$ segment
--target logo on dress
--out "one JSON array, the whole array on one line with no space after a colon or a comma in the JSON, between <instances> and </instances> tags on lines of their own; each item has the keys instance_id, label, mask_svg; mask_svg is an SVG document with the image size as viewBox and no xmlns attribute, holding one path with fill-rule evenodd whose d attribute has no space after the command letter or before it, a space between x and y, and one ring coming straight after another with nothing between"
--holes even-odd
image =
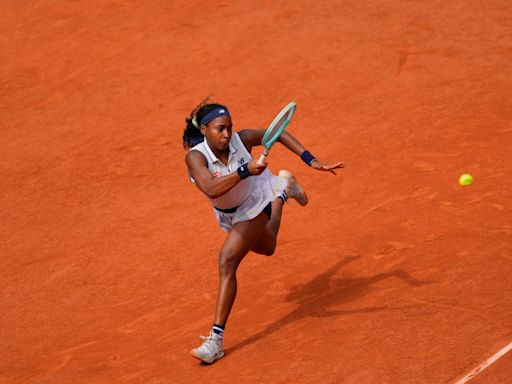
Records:
<instances>
[{"instance_id":1,"label":"logo on dress","mask_svg":"<svg viewBox=\"0 0 512 384\"><path fill-rule=\"evenodd\" d=\"M239 162L238 160L239 165L243 165L245 163L245 159L243 157L239 159Z\"/></svg>"}]
</instances>

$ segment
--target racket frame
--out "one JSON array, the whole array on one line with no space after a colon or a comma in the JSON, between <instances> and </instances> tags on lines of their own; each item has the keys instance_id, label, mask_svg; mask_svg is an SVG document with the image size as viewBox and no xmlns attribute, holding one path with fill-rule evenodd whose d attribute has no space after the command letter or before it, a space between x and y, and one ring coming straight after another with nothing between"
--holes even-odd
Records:
<instances>
[{"instance_id":1,"label":"racket frame","mask_svg":"<svg viewBox=\"0 0 512 384\"><path fill-rule=\"evenodd\" d=\"M291 120L296 109L296 103L292 101L284 107L274 119L269 126L266 131L262 139L261 143L264 147L263 153L258 161L260 164L264 164L265 160L269 153L271 148L276 141L283 132ZM282 125L276 133L271 137L269 137L278 122L287 114L288 115Z\"/></svg>"}]
</instances>

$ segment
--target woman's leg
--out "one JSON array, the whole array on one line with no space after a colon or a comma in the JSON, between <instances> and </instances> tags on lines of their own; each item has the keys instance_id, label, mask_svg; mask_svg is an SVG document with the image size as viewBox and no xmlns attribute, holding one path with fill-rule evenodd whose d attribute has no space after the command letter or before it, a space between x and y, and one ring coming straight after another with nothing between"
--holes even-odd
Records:
<instances>
[{"instance_id":1,"label":"woman's leg","mask_svg":"<svg viewBox=\"0 0 512 384\"><path fill-rule=\"evenodd\" d=\"M206 363L212 363L225 355L222 349L222 339L224 328L236 296L237 286L236 271L240 263L258 240L263 232L267 229L268 215L262 211L259 216L249 221L240 222L233 225L232 229L229 233L221 249L219 257L219 287L214 324L209 336L200 347L192 350L190 354Z\"/></svg>"},{"instance_id":2,"label":"woman's leg","mask_svg":"<svg viewBox=\"0 0 512 384\"><path fill-rule=\"evenodd\" d=\"M254 246L258 240L267 229L268 216L263 211L259 216L249 221L245 221L234 224L225 241L221 249L219 257L219 288L217 300L215 319L215 324L225 326L230 312L236 296L237 288L236 271L240 263L247 254Z\"/></svg>"},{"instance_id":3,"label":"woman's leg","mask_svg":"<svg viewBox=\"0 0 512 384\"><path fill-rule=\"evenodd\" d=\"M277 198L272 204L271 220L270 218L265 229L261 234L260 237L251 250L256 253L264 255L270 256L274 253L277 243L277 237L281 223L282 211L284 203L283 199Z\"/></svg>"},{"instance_id":4,"label":"woman's leg","mask_svg":"<svg viewBox=\"0 0 512 384\"><path fill-rule=\"evenodd\" d=\"M286 199L290 198L294 199L302 206L306 205L309 202L307 196L303 189L291 172L282 169L279 173L279 177L284 178L287 180L284 196L276 198L272 204L272 209L271 218L267 225L266 229L262 234L252 249L253 252L269 256L273 255L277 244L277 236L279 231L281 220L283 206Z\"/></svg>"}]
</instances>

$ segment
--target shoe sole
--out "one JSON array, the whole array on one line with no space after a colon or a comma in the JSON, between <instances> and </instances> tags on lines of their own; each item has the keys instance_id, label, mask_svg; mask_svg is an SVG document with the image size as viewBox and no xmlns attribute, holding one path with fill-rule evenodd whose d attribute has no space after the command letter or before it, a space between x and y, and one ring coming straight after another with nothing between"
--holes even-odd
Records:
<instances>
[{"instance_id":1,"label":"shoe sole","mask_svg":"<svg viewBox=\"0 0 512 384\"><path fill-rule=\"evenodd\" d=\"M286 178L286 179L295 183L301 193L303 197L303 199L298 199L292 198L296 200L299 205L303 206L307 205L308 201L309 201L306 193L292 173L286 170L281 170L278 175L280 177Z\"/></svg>"},{"instance_id":2,"label":"shoe sole","mask_svg":"<svg viewBox=\"0 0 512 384\"><path fill-rule=\"evenodd\" d=\"M193 351L191 351L191 355L195 358L207 364L211 364L218 360L224 356L224 352L222 351L213 358L211 359L205 359L198 355Z\"/></svg>"},{"instance_id":3,"label":"shoe sole","mask_svg":"<svg viewBox=\"0 0 512 384\"><path fill-rule=\"evenodd\" d=\"M304 198L303 202L299 201L300 200L295 200L297 201L299 205L304 206L308 204L308 200L309 201L307 196L304 190L302 190L302 194L304 197Z\"/></svg>"},{"instance_id":4,"label":"shoe sole","mask_svg":"<svg viewBox=\"0 0 512 384\"><path fill-rule=\"evenodd\" d=\"M298 198L296 200L299 205L303 206L307 205L308 201L308 198L306 193L304 190L296 180L295 178L294 178L297 186L300 191L301 196L303 196L303 200Z\"/></svg>"}]
</instances>

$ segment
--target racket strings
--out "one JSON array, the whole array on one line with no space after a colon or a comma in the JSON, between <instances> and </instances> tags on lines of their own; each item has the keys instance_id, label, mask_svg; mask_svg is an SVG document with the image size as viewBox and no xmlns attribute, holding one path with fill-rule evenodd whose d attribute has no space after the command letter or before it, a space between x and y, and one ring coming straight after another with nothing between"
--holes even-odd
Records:
<instances>
[{"instance_id":1,"label":"racket strings","mask_svg":"<svg viewBox=\"0 0 512 384\"><path fill-rule=\"evenodd\" d=\"M288 124L294 111L290 110L282 116L276 121L274 121L272 126L266 132L261 143L265 146L271 146L275 142L282 132L284 127Z\"/></svg>"}]
</instances>

